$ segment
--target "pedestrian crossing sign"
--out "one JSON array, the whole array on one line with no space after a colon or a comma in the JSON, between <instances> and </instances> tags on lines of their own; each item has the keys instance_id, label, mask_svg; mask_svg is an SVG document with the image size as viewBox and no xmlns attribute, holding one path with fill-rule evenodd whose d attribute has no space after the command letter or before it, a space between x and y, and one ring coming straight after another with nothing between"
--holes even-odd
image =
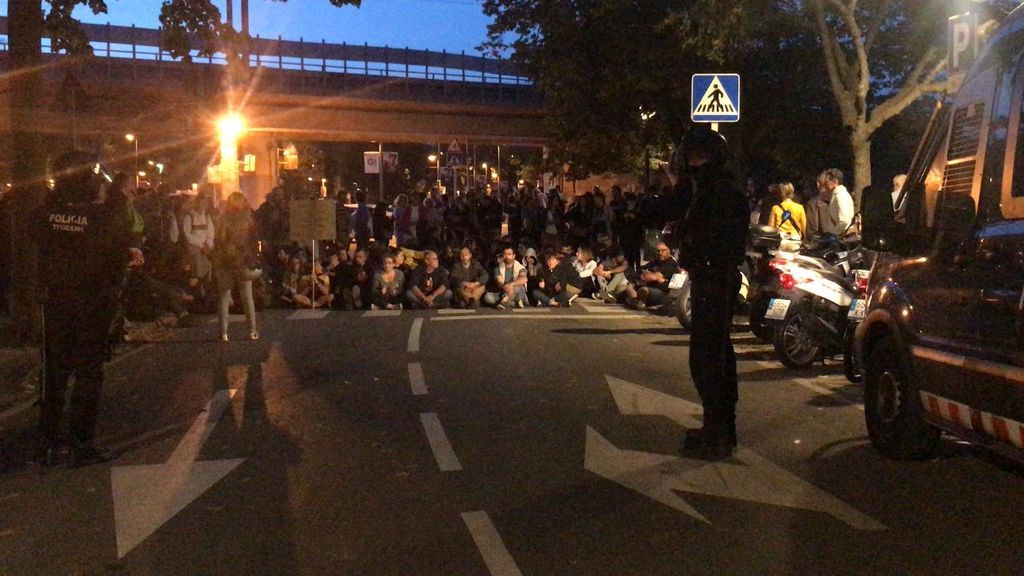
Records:
<instances>
[{"instance_id":1,"label":"pedestrian crossing sign","mask_svg":"<svg viewBox=\"0 0 1024 576\"><path fill-rule=\"evenodd\" d=\"M738 122L740 118L740 76L736 74L693 74L691 81L691 121L696 122Z\"/></svg>"}]
</instances>

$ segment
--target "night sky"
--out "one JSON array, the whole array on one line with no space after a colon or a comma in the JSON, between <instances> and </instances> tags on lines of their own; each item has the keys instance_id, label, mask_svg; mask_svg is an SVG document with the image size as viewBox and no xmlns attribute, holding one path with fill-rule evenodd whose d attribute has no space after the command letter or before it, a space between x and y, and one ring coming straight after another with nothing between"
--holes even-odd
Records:
<instances>
[{"instance_id":1,"label":"night sky","mask_svg":"<svg viewBox=\"0 0 1024 576\"><path fill-rule=\"evenodd\" d=\"M292 0L285 2L270 0L250 0L250 18L251 34L266 37L281 36L286 39L351 43L433 50L464 51L468 54L477 54L476 47L485 40L488 17L483 15L480 2L475 0L364 0L361 8L336 8L326 0ZM158 15L162 0L107 0L110 14L94 16L88 9L80 6L75 13L82 21L154 28L159 26ZM235 0L235 27L239 27L239 0ZM216 0L216 4L224 11L225 0ZM6 14L6 2L2 2L0 13Z\"/></svg>"}]
</instances>

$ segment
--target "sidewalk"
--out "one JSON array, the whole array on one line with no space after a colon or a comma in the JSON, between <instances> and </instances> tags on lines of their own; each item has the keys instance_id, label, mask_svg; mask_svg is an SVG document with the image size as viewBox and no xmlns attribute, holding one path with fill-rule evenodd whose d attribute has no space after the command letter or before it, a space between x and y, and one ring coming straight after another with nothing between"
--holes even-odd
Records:
<instances>
[{"instance_id":1,"label":"sidewalk","mask_svg":"<svg viewBox=\"0 0 1024 576\"><path fill-rule=\"evenodd\" d=\"M18 347L14 348L0 348L0 413L12 406L27 400L35 396L40 366L40 356L39 349L35 347Z\"/></svg>"},{"instance_id":2,"label":"sidewalk","mask_svg":"<svg viewBox=\"0 0 1024 576\"><path fill-rule=\"evenodd\" d=\"M39 348L34 346L16 347L0 347L0 414L12 407L36 397L39 382L41 361ZM134 322L125 332L131 342L149 342L171 329L161 322ZM119 346L114 348L114 356L131 348Z\"/></svg>"}]
</instances>

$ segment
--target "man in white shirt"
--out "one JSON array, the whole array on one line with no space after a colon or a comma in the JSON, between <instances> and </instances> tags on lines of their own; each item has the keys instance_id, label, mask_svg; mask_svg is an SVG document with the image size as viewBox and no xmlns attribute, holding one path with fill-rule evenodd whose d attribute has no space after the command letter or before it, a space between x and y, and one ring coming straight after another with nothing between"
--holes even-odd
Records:
<instances>
[{"instance_id":1,"label":"man in white shirt","mask_svg":"<svg viewBox=\"0 0 1024 576\"><path fill-rule=\"evenodd\" d=\"M822 172L817 179L817 186L821 200L828 203L827 211L823 220L819 224L820 231L824 233L830 233L841 237L850 226L855 216L854 202L850 194L842 183L843 175L840 170L832 168Z\"/></svg>"}]
</instances>

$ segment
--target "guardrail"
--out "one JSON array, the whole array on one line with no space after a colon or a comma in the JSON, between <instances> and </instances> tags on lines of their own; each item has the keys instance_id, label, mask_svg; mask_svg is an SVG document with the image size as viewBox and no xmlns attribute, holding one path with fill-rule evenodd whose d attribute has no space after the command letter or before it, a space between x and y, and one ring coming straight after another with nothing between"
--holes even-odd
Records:
<instances>
[{"instance_id":1,"label":"guardrail","mask_svg":"<svg viewBox=\"0 0 1024 576\"><path fill-rule=\"evenodd\" d=\"M520 73L510 61L466 54L363 45L334 44L301 40L265 39L256 36L251 43L250 65L328 75L344 74L384 78L399 78L467 83L506 85L525 87L532 86L532 81ZM151 62L179 62L160 48L161 30L111 25L82 24L97 57L115 59L127 59ZM0 53L9 51L8 18L0 15ZM193 61L213 65L225 65L227 61L223 52L202 58L193 50ZM49 39L43 38L43 51L50 53Z\"/></svg>"}]
</instances>

